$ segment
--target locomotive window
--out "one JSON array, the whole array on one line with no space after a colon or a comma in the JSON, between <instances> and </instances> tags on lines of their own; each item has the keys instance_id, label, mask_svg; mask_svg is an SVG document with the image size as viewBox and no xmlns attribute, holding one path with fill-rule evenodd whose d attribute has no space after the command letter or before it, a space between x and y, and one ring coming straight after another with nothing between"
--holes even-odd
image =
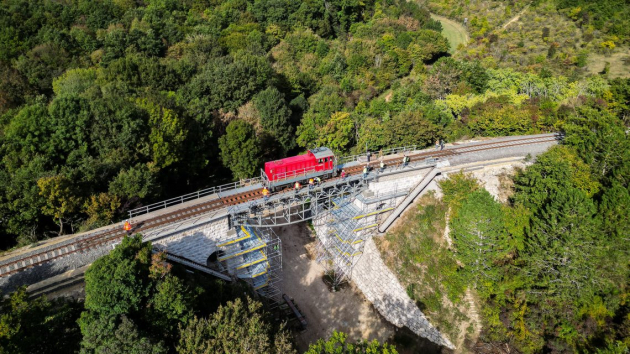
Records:
<instances>
[{"instance_id":1,"label":"locomotive window","mask_svg":"<svg viewBox=\"0 0 630 354\"><path fill-rule=\"evenodd\" d=\"M323 162L322 159L319 159L318 163L322 163Z\"/></svg>"}]
</instances>

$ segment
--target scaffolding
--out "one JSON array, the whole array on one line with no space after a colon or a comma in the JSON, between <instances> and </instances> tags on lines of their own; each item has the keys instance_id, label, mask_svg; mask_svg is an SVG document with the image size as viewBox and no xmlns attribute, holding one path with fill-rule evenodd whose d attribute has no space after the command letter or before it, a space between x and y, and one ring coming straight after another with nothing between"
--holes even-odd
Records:
<instances>
[{"instance_id":1,"label":"scaffolding","mask_svg":"<svg viewBox=\"0 0 630 354\"><path fill-rule=\"evenodd\" d=\"M353 176L342 181L323 182L320 186L303 188L298 191L273 194L268 200L261 198L233 206L228 209L231 221L235 226L246 225L256 228L262 228L282 226L304 221L310 220L323 210L330 209L333 200L345 196L350 196L354 197L366 189L368 180L376 177L373 175L364 180L361 176Z\"/></svg>"},{"instance_id":2,"label":"scaffolding","mask_svg":"<svg viewBox=\"0 0 630 354\"><path fill-rule=\"evenodd\" d=\"M370 237L374 235L382 215L394 209L396 196L403 192L394 190L389 197L383 195L375 196L379 203L373 202L374 194L366 190L361 196L362 201L358 201L354 196L341 197L333 200L333 207L318 216L316 227L324 229L318 232L317 243L317 261L323 265L334 289L351 277L353 269L362 254L365 241Z\"/></svg>"},{"instance_id":3,"label":"scaffolding","mask_svg":"<svg viewBox=\"0 0 630 354\"><path fill-rule=\"evenodd\" d=\"M270 300L274 303L280 303L282 294L280 273L282 266L281 240L270 228L254 228L247 225L241 225L230 231L227 240L216 245L222 252L217 260L222 263L229 274L234 277L246 281L260 295Z\"/></svg>"}]
</instances>

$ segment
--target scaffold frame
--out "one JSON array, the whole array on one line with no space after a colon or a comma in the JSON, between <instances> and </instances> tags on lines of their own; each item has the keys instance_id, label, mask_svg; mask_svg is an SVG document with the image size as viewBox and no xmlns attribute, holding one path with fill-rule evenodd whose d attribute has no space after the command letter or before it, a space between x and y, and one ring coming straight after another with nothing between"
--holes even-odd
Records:
<instances>
[{"instance_id":1,"label":"scaffold frame","mask_svg":"<svg viewBox=\"0 0 630 354\"><path fill-rule=\"evenodd\" d=\"M216 245L223 252L217 259L232 277L244 280L261 296L271 301L273 305L281 302L282 290L282 281L280 274L282 267L282 247L281 240L271 228L253 228L247 224L235 226L235 232L228 238Z\"/></svg>"},{"instance_id":2,"label":"scaffold frame","mask_svg":"<svg viewBox=\"0 0 630 354\"><path fill-rule=\"evenodd\" d=\"M262 198L230 207L229 212L232 224L236 226L246 224L252 227L270 227L283 226L312 219L320 210L329 208L332 204L332 200L344 196L356 196L367 188L368 179L355 178L323 184L312 188L307 187L295 192L288 192L276 195L268 200Z\"/></svg>"},{"instance_id":3,"label":"scaffold frame","mask_svg":"<svg viewBox=\"0 0 630 354\"><path fill-rule=\"evenodd\" d=\"M333 207L317 215L315 227L322 228L324 232L318 232L316 248L317 254L317 260L324 268L331 281L334 290L344 282L351 278L353 269L363 253L364 242L375 234L380 218L386 213L395 208L397 198L402 196L403 190L395 189L386 193L373 193L369 191L362 193L360 201L354 196L344 196L333 201Z\"/></svg>"}]
</instances>

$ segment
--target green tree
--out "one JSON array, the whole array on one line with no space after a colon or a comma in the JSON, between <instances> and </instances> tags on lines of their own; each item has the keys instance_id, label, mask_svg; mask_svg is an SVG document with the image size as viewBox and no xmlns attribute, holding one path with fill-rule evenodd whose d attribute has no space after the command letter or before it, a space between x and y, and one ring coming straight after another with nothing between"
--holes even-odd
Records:
<instances>
[{"instance_id":1,"label":"green tree","mask_svg":"<svg viewBox=\"0 0 630 354\"><path fill-rule=\"evenodd\" d=\"M266 58L245 53L237 55L235 59L223 58L210 61L197 76L193 78L187 86L183 96L190 101L188 105L192 116L199 121L204 121L211 118L213 111L220 109L228 111L234 111L248 100L258 91L265 87L271 79L273 72Z\"/></svg>"},{"instance_id":2,"label":"green tree","mask_svg":"<svg viewBox=\"0 0 630 354\"><path fill-rule=\"evenodd\" d=\"M62 175L57 175L49 177L43 177L36 182L40 189L40 195L44 197L46 203L42 208L42 212L46 215L52 216L57 222L59 226L59 235L63 235L64 220L78 210L81 204L81 200L76 194L75 185L66 177Z\"/></svg>"},{"instance_id":3,"label":"green tree","mask_svg":"<svg viewBox=\"0 0 630 354\"><path fill-rule=\"evenodd\" d=\"M54 99L49 106L49 111L51 126L51 142L54 147L56 154L55 158L61 161L76 162L81 159L88 153L89 139L89 132L92 121L92 116L89 101L85 98L74 96L62 96Z\"/></svg>"},{"instance_id":4,"label":"green tree","mask_svg":"<svg viewBox=\"0 0 630 354\"><path fill-rule=\"evenodd\" d=\"M61 47L53 43L45 43L34 47L25 54L20 56L15 63L15 67L19 71L28 79L29 83L38 89L42 94L48 94L52 92L52 82L55 77L63 73L69 62L68 53Z\"/></svg>"},{"instance_id":5,"label":"green tree","mask_svg":"<svg viewBox=\"0 0 630 354\"><path fill-rule=\"evenodd\" d=\"M501 207L485 189L479 189L469 194L463 202L456 217L451 219L451 233L459 260L463 263L465 272L470 274L472 285L477 289L490 288L499 280L498 269L494 264L500 259L505 247L502 243L506 235Z\"/></svg>"},{"instance_id":6,"label":"green tree","mask_svg":"<svg viewBox=\"0 0 630 354\"><path fill-rule=\"evenodd\" d=\"M16 113L4 127L4 135L2 140L3 144L2 149L3 155L2 159L10 170L14 170L31 160L37 156L50 156L54 155L55 146L50 140L53 128L49 114L44 104L39 102L35 104L25 106Z\"/></svg>"},{"instance_id":7,"label":"green tree","mask_svg":"<svg viewBox=\"0 0 630 354\"><path fill-rule=\"evenodd\" d=\"M398 114L388 121L384 123L384 133L386 136L388 147L395 147L412 145L427 146L432 144L439 136L439 131L437 126L424 117L422 113L417 111L406 111Z\"/></svg>"},{"instance_id":8,"label":"green tree","mask_svg":"<svg viewBox=\"0 0 630 354\"><path fill-rule=\"evenodd\" d=\"M153 325L167 333L177 333L177 325L187 323L192 317L191 298L188 292L189 290L182 280L177 277L170 275L166 275L155 285L155 292L149 301L149 306L153 313Z\"/></svg>"},{"instance_id":9,"label":"green tree","mask_svg":"<svg viewBox=\"0 0 630 354\"><path fill-rule=\"evenodd\" d=\"M261 314L261 303L250 300L244 302L239 299L227 303L219 308L210 318L206 319L195 318L190 320L185 327L180 327L180 340L176 350L180 354L195 354L200 353L204 354L217 353L244 354L255 353L259 354L272 353L295 353L284 331L274 333L271 326L266 322Z\"/></svg>"},{"instance_id":10,"label":"green tree","mask_svg":"<svg viewBox=\"0 0 630 354\"><path fill-rule=\"evenodd\" d=\"M107 255L95 261L85 273L85 309L102 317L129 314L136 315L144 309L144 304L151 291L152 284L148 277L151 258L151 244L143 243L140 235L123 238L122 243Z\"/></svg>"},{"instance_id":11,"label":"green tree","mask_svg":"<svg viewBox=\"0 0 630 354\"><path fill-rule=\"evenodd\" d=\"M619 183L614 183L610 188L606 189L601 199L599 206L599 213L601 216L603 221L603 231L614 237L620 237L624 240L630 231L630 193L627 188L626 188ZM624 242L619 242L624 245L628 245Z\"/></svg>"},{"instance_id":12,"label":"green tree","mask_svg":"<svg viewBox=\"0 0 630 354\"><path fill-rule=\"evenodd\" d=\"M143 198L151 196L156 192L157 185L156 176L155 177L156 171L145 164L138 164L138 165L125 169L120 170L118 174L113 178L109 184L109 193L118 197L130 199L134 197L138 197Z\"/></svg>"},{"instance_id":13,"label":"green tree","mask_svg":"<svg viewBox=\"0 0 630 354\"><path fill-rule=\"evenodd\" d=\"M463 72L458 62L449 57L439 58L430 71L430 76L424 81L424 91L431 97L435 99L443 99L452 92L459 82Z\"/></svg>"},{"instance_id":14,"label":"green tree","mask_svg":"<svg viewBox=\"0 0 630 354\"><path fill-rule=\"evenodd\" d=\"M470 193L474 193L481 188L480 184L472 174L461 171L456 173L450 174L448 179L440 180L439 185L444 195L442 200L449 206L451 217L456 217L459 211L459 210Z\"/></svg>"},{"instance_id":15,"label":"green tree","mask_svg":"<svg viewBox=\"0 0 630 354\"><path fill-rule=\"evenodd\" d=\"M18 107L24 103L25 99L32 94L32 92L23 76L19 74L19 72L11 67L0 62L0 116L8 109Z\"/></svg>"},{"instance_id":16,"label":"green tree","mask_svg":"<svg viewBox=\"0 0 630 354\"><path fill-rule=\"evenodd\" d=\"M598 273L594 265L599 264L602 252L601 220L596 217L596 209L594 204L584 191L570 187L553 192L548 204L536 213L532 219L532 225L528 235L526 251L527 266L524 270L528 273L531 282L540 288L546 289L547 296L558 298L563 301L589 301L592 295L606 282Z\"/></svg>"},{"instance_id":17,"label":"green tree","mask_svg":"<svg viewBox=\"0 0 630 354\"><path fill-rule=\"evenodd\" d=\"M343 98L340 94L337 87L331 87L327 86L309 98L309 109L304 115L297 129L297 142L299 146L310 148L317 147L318 139L323 135L321 131L322 127L325 126L334 113L342 111L344 104Z\"/></svg>"},{"instance_id":18,"label":"green tree","mask_svg":"<svg viewBox=\"0 0 630 354\"><path fill-rule=\"evenodd\" d=\"M219 138L219 146L221 150L221 158L224 165L232 170L234 178L238 179L249 178L254 176L258 167L261 165L260 150L260 140L255 136L255 131L251 124L241 120L233 120L227 127L225 135Z\"/></svg>"},{"instance_id":19,"label":"green tree","mask_svg":"<svg viewBox=\"0 0 630 354\"><path fill-rule=\"evenodd\" d=\"M517 175L514 180L516 193L513 198L516 203L520 203L535 213L551 201L551 197L561 190L569 188L577 188L590 197L600 189L600 185L591 173L590 167L584 163L572 148L565 146L554 146L545 153L538 156L536 163Z\"/></svg>"},{"instance_id":20,"label":"green tree","mask_svg":"<svg viewBox=\"0 0 630 354\"><path fill-rule=\"evenodd\" d=\"M141 235L132 237L124 237L121 243L109 254L95 261L85 273L85 310L81 315L79 322L83 336L82 347L83 351L89 353L105 353L109 350L119 350L115 352L162 353L177 341L178 327L193 318L195 295L204 291L200 289L190 290L183 280L173 275L170 266L165 263L164 253L153 255L151 243L143 243Z\"/></svg>"},{"instance_id":21,"label":"green tree","mask_svg":"<svg viewBox=\"0 0 630 354\"><path fill-rule=\"evenodd\" d=\"M117 211L121 205L120 200L117 196L104 193L98 193L100 194L90 196L89 201L84 202L84 208L88 218L85 224L92 226L104 226L112 223Z\"/></svg>"},{"instance_id":22,"label":"green tree","mask_svg":"<svg viewBox=\"0 0 630 354\"><path fill-rule=\"evenodd\" d=\"M81 307L78 303L64 300L59 300L48 301L44 296L30 300L26 290L23 286L11 294L0 303L0 352L5 353L25 354L34 353L74 353L78 350L81 337L76 321L80 315Z\"/></svg>"},{"instance_id":23,"label":"green tree","mask_svg":"<svg viewBox=\"0 0 630 354\"><path fill-rule=\"evenodd\" d=\"M164 168L180 160L182 145L186 138L187 132L184 128L184 124L182 120L175 111L161 106L146 99L142 99L137 101L138 106L147 111L149 118L149 126L152 128L149 136L149 141L151 145L152 157L154 163L157 168Z\"/></svg>"},{"instance_id":24,"label":"green tree","mask_svg":"<svg viewBox=\"0 0 630 354\"><path fill-rule=\"evenodd\" d=\"M273 136L281 145L285 153L295 146L294 133L294 128L291 124L290 120L292 112L285 102L284 95L274 87L270 87L254 95L253 100L254 104L260 115L260 125Z\"/></svg>"},{"instance_id":25,"label":"green tree","mask_svg":"<svg viewBox=\"0 0 630 354\"><path fill-rule=\"evenodd\" d=\"M386 354L396 354L398 353L394 346L387 344L382 344L375 340L369 342L347 343L347 334L341 332L333 331L332 336L327 340L320 339L315 343L310 344L308 349L304 354L359 354L363 353Z\"/></svg>"},{"instance_id":26,"label":"green tree","mask_svg":"<svg viewBox=\"0 0 630 354\"><path fill-rule=\"evenodd\" d=\"M133 353L134 354L162 354L168 352L164 344L142 335L137 325L125 315L116 315L94 316L90 314L84 313L80 320L83 337L81 344L81 353L86 354L98 354L102 353L121 354Z\"/></svg>"},{"instance_id":27,"label":"green tree","mask_svg":"<svg viewBox=\"0 0 630 354\"><path fill-rule=\"evenodd\" d=\"M626 184L630 182L624 174L630 164L630 139L626 133L626 128L620 119L606 111L586 106L582 106L576 110L576 114L571 116L563 127L566 135L566 144L573 146L585 162L591 166L593 174L601 181L607 181L611 179L616 179Z\"/></svg>"},{"instance_id":28,"label":"green tree","mask_svg":"<svg viewBox=\"0 0 630 354\"><path fill-rule=\"evenodd\" d=\"M331 117L329 121L322 128L318 142L318 146L325 146L339 152L345 152L349 148L354 136L354 122L350 113L344 112L336 112Z\"/></svg>"}]
</instances>

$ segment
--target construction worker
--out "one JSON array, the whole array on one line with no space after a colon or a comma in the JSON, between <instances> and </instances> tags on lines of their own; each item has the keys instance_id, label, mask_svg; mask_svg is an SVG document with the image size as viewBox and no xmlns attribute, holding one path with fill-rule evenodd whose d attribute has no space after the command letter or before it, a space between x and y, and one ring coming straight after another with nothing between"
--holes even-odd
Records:
<instances>
[{"instance_id":1,"label":"construction worker","mask_svg":"<svg viewBox=\"0 0 630 354\"><path fill-rule=\"evenodd\" d=\"M264 200L265 204L268 201L269 197L269 190L265 187L264 186L262 193Z\"/></svg>"},{"instance_id":2,"label":"construction worker","mask_svg":"<svg viewBox=\"0 0 630 354\"><path fill-rule=\"evenodd\" d=\"M435 145L435 150L437 151L439 150L439 146L440 146L439 140L436 140Z\"/></svg>"},{"instance_id":3,"label":"construction worker","mask_svg":"<svg viewBox=\"0 0 630 354\"><path fill-rule=\"evenodd\" d=\"M314 179L312 178L310 178L308 184L309 182L309 189L313 189L314 185Z\"/></svg>"},{"instance_id":4,"label":"construction worker","mask_svg":"<svg viewBox=\"0 0 630 354\"><path fill-rule=\"evenodd\" d=\"M443 139L440 139L440 148L441 146L440 150L443 150L445 145L445 143Z\"/></svg>"},{"instance_id":5,"label":"construction worker","mask_svg":"<svg viewBox=\"0 0 630 354\"><path fill-rule=\"evenodd\" d=\"M342 170L341 173L341 178L344 182L346 178L346 174L345 170Z\"/></svg>"},{"instance_id":6,"label":"construction worker","mask_svg":"<svg viewBox=\"0 0 630 354\"><path fill-rule=\"evenodd\" d=\"M298 193L301 188L301 185L297 180L294 185L294 189L296 194Z\"/></svg>"},{"instance_id":7,"label":"construction worker","mask_svg":"<svg viewBox=\"0 0 630 354\"><path fill-rule=\"evenodd\" d=\"M385 167L384 161L382 159L380 162L380 172L382 173L384 171Z\"/></svg>"},{"instance_id":8,"label":"construction worker","mask_svg":"<svg viewBox=\"0 0 630 354\"><path fill-rule=\"evenodd\" d=\"M403 167L407 166L409 162L409 157L406 155L404 155L403 160Z\"/></svg>"},{"instance_id":9,"label":"construction worker","mask_svg":"<svg viewBox=\"0 0 630 354\"><path fill-rule=\"evenodd\" d=\"M124 231L125 231L129 234L131 233L132 227L129 221L130 220L125 220L123 227Z\"/></svg>"},{"instance_id":10,"label":"construction worker","mask_svg":"<svg viewBox=\"0 0 630 354\"><path fill-rule=\"evenodd\" d=\"M368 175L368 166L366 166L368 165L364 166L363 173L363 179L366 179Z\"/></svg>"},{"instance_id":11,"label":"construction worker","mask_svg":"<svg viewBox=\"0 0 630 354\"><path fill-rule=\"evenodd\" d=\"M315 177L315 181L317 185L318 186L322 185L321 184L321 180L320 177Z\"/></svg>"}]
</instances>

